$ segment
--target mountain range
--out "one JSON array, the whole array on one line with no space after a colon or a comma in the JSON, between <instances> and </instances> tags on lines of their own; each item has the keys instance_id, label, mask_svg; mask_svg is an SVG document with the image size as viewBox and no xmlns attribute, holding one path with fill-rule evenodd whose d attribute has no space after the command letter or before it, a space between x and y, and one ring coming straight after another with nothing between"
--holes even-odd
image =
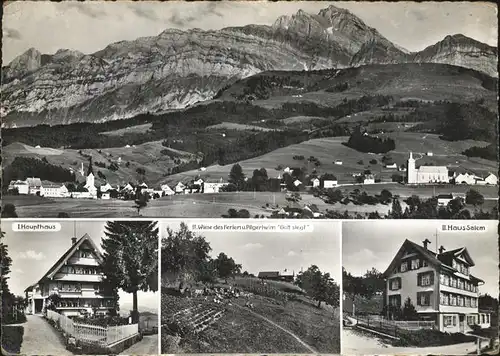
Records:
<instances>
[{"instance_id":1,"label":"mountain range","mask_svg":"<svg viewBox=\"0 0 500 356\"><path fill-rule=\"evenodd\" d=\"M156 113L185 108L200 102L212 99L221 89L226 88L239 80L262 72L276 70L310 70L356 67L369 64L418 63L438 63L470 68L496 78L498 49L462 35L448 36L441 41L418 52L412 53L394 44L347 10L330 6L314 15L300 10L292 16L280 16L272 26L251 25L206 31L195 29L184 31L169 28L156 36L114 43L95 53L87 54L68 49L62 49L51 55L41 53L33 47L2 68L2 114L4 127L34 126L40 124L66 124L78 122L101 122L132 117L142 113Z\"/></svg>"}]
</instances>

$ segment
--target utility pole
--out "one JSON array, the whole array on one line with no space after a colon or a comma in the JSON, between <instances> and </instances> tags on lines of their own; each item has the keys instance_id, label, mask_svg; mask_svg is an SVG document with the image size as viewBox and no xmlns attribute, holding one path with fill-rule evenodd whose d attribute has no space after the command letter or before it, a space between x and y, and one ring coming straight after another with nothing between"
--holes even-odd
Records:
<instances>
[{"instance_id":1,"label":"utility pole","mask_svg":"<svg viewBox=\"0 0 500 356\"><path fill-rule=\"evenodd\" d=\"M435 246L436 256L438 252L438 234L437 229L436 227L435 234L435 238L436 244Z\"/></svg>"}]
</instances>

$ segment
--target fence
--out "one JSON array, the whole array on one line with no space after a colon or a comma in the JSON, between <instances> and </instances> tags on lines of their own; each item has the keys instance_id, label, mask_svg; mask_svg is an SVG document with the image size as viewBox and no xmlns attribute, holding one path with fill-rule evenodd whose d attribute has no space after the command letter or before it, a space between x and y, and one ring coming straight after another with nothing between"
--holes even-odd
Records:
<instances>
[{"instance_id":1,"label":"fence","mask_svg":"<svg viewBox=\"0 0 500 356\"><path fill-rule=\"evenodd\" d=\"M50 310L47 310L46 318L55 321L64 332L69 335L84 343L102 346L107 346L126 339L138 333L138 324L123 325L117 326L107 326L107 327L77 323L76 323L66 316Z\"/></svg>"},{"instance_id":2,"label":"fence","mask_svg":"<svg viewBox=\"0 0 500 356\"><path fill-rule=\"evenodd\" d=\"M358 325L374 328L380 331L388 334L393 336L397 336L399 330L411 331L425 329L435 329L435 321L397 321L389 320L377 315L369 315L367 316L357 316L353 318L356 319Z\"/></svg>"}]
</instances>

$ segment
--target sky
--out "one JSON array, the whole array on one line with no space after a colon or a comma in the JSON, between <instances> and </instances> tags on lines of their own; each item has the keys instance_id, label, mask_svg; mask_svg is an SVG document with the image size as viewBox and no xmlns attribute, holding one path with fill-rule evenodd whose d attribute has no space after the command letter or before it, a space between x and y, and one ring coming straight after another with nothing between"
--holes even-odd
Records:
<instances>
[{"instance_id":1,"label":"sky","mask_svg":"<svg viewBox=\"0 0 500 356\"><path fill-rule=\"evenodd\" d=\"M2 229L5 233L4 243L8 246L8 253L12 260L11 272L9 276L8 284L12 293L24 296L24 290L30 285L38 281L71 246L71 237L75 236L80 239L86 232L101 251L101 239L104 235L105 221L57 221L61 226L61 230L57 232L13 232L13 222L2 223ZM147 292L138 292L138 299L139 312L143 306L148 309L158 310L159 293ZM119 291L120 312L132 306L132 294ZM49 221L31 221L28 223L53 223Z\"/></svg>"},{"instance_id":2,"label":"sky","mask_svg":"<svg viewBox=\"0 0 500 356\"><path fill-rule=\"evenodd\" d=\"M312 232L282 232L274 233L252 232L196 232L197 235L204 236L212 248L211 255L214 259L221 251L233 258L235 262L242 265L242 270L256 275L261 271L279 271L283 273L298 273L301 269L305 270L312 265L317 265L322 272L328 272L333 279L340 285L341 276L340 223L315 221L307 223L312 225ZM167 226L174 231L179 230L180 222L163 221L160 236L168 236L166 232ZM200 223L200 220L183 220L189 227L194 223ZM217 223L226 223L230 222L226 219ZM204 223L213 223L218 220L214 220ZM239 221L231 219L231 223ZM295 222L287 220L287 224ZM258 220L255 224L261 224Z\"/></svg>"},{"instance_id":3,"label":"sky","mask_svg":"<svg viewBox=\"0 0 500 356\"><path fill-rule=\"evenodd\" d=\"M157 35L167 28L215 30L226 27L250 24L271 25L280 15L292 15L300 9L315 14L331 4L347 9L359 17L368 25L375 28L389 40L411 51L418 51L441 40L446 36L460 33L493 46L497 46L497 8L494 3L466 2L353 2L301 1L283 2L239 1L207 2L130 2L126 1L110 2L93 1L79 2L20 1L4 4L2 57L4 65L33 46L43 53L51 54L62 48L78 50L84 53L92 53L104 48L110 43Z\"/></svg>"},{"instance_id":4,"label":"sky","mask_svg":"<svg viewBox=\"0 0 500 356\"><path fill-rule=\"evenodd\" d=\"M427 220L423 221L407 220L403 221L391 220L379 220L377 221L349 222L344 223L342 230L343 257L342 255L343 267L352 274L360 276L373 267L381 272L385 271L405 240L408 239L420 245L427 237L431 242L429 249L434 252L441 245L449 251L457 248L466 247L476 265L471 268L471 274L485 281L484 285L479 287L479 292L483 294L487 293L493 296L497 297L499 293L498 284L499 277L498 260L498 221L453 221L452 224L463 226L467 224L481 225L487 227L485 232L450 232L442 230L443 221ZM436 245L436 231L438 242Z\"/></svg>"}]
</instances>

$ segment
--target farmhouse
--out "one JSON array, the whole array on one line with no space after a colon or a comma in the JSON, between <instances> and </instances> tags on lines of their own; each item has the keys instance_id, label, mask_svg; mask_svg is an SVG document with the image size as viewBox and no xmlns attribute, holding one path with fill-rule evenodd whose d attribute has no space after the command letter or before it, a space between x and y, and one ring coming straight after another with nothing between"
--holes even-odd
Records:
<instances>
[{"instance_id":1,"label":"farmhouse","mask_svg":"<svg viewBox=\"0 0 500 356\"><path fill-rule=\"evenodd\" d=\"M370 174L366 175L365 175L363 180L363 184L375 184L375 179L374 175Z\"/></svg>"},{"instance_id":2,"label":"farmhouse","mask_svg":"<svg viewBox=\"0 0 500 356\"><path fill-rule=\"evenodd\" d=\"M475 264L465 247L447 251L442 246L437 254L428 249L429 240L425 239L422 246L408 240L405 241L383 275L386 280L386 294L384 302L392 319L408 298L415 303L415 307L420 319L434 321L441 332L455 333L472 331L475 325L485 328L489 328L491 324L490 313L479 313L478 306L478 286L485 284L482 280L472 275L470 270Z\"/></svg>"},{"instance_id":3,"label":"farmhouse","mask_svg":"<svg viewBox=\"0 0 500 356\"><path fill-rule=\"evenodd\" d=\"M178 194L182 194L186 188L186 184L185 186L182 182L178 182L176 186L174 188L175 193Z\"/></svg>"},{"instance_id":4,"label":"farmhouse","mask_svg":"<svg viewBox=\"0 0 500 356\"><path fill-rule=\"evenodd\" d=\"M109 311L115 309L116 302L115 298L105 294L102 283L102 275L99 270L103 257L89 235L86 234L79 239L71 238L71 246L39 280L25 289L26 298L28 302L27 311L32 314L40 314L50 302L49 297L54 294L59 297L55 306L58 313L68 316L78 316L84 311L91 314L105 314Z\"/></svg>"},{"instance_id":5,"label":"farmhouse","mask_svg":"<svg viewBox=\"0 0 500 356\"><path fill-rule=\"evenodd\" d=\"M160 188L162 192L162 195L167 195L167 196L175 194L175 192L166 184L162 184Z\"/></svg>"},{"instance_id":6,"label":"farmhouse","mask_svg":"<svg viewBox=\"0 0 500 356\"><path fill-rule=\"evenodd\" d=\"M264 280L271 280L278 281L293 282L295 277L294 274L282 274L278 271L269 271L265 272L259 272L258 274L258 278Z\"/></svg>"},{"instance_id":7,"label":"farmhouse","mask_svg":"<svg viewBox=\"0 0 500 356\"><path fill-rule=\"evenodd\" d=\"M479 177L477 177L473 174L465 173L459 173L455 178L455 184L463 184L472 185L476 183L476 179Z\"/></svg>"},{"instance_id":8,"label":"farmhouse","mask_svg":"<svg viewBox=\"0 0 500 356\"><path fill-rule=\"evenodd\" d=\"M320 179L316 178L313 178L311 181L312 188L313 187L319 187L320 185Z\"/></svg>"},{"instance_id":9,"label":"farmhouse","mask_svg":"<svg viewBox=\"0 0 500 356\"><path fill-rule=\"evenodd\" d=\"M421 166L417 169L415 165L415 160L412 156L412 152L410 152L408 163L407 176L407 180L408 184L418 184L441 183L449 183L449 174L447 166Z\"/></svg>"},{"instance_id":10,"label":"farmhouse","mask_svg":"<svg viewBox=\"0 0 500 356\"><path fill-rule=\"evenodd\" d=\"M398 167L396 163L391 163L393 164L387 164L385 167L389 169L397 169Z\"/></svg>"},{"instance_id":11,"label":"farmhouse","mask_svg":"<svg viewBox=\"0 0 500 356\"><path fill-rule=\"evenodd\" d=\"M489 173L489 175L483 180L489 185L498 185L498 177L495 175L491 173Z\"/></svg>"},{"instance_id":12,"label":"farmhouse","mask_svg":"<svg viewBox=\"0 0 500 356\"><path fill-rule=\"evenodd\" d=\"M40 178L27 178L26 181L27 184L28 182L29 190L29 194L35 195L39 195L41 189L42 183Z\"/></svg>"},{"instance_id":13,"label":"farmhouse","mask_svg":"<svg viewBox=\"0 0 500 356\"><path fill-rule=\"evenodd\" d=\"M113 189L111 185L107 182L105 183L107 184L100 186L100 191L103 193L107 192Z\"/></svg>"},{"instance_id":14,"label":"farmhouse","mask_svg":"<svg viewBox=\"0 0 500 356\"><path fill-rule=\"evenodd\" d=\"M335 179L336 180L330 179L327 179L323 180L323 188L327 189L332 188L338 185L338 181Z\"/></svg>"}]
</instances>

